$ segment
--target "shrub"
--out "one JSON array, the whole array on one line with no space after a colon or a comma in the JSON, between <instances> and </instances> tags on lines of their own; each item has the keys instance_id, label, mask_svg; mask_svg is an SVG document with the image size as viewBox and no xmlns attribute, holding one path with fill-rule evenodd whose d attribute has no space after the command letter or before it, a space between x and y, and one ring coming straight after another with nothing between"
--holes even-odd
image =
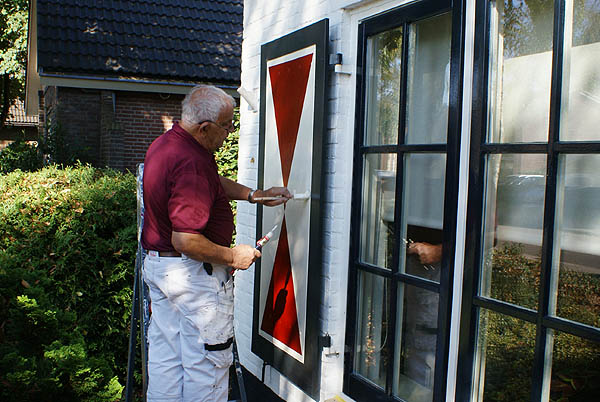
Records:
<instances>
[{"instance_id":1,"label":"shrub","mask_svg":"<svg viewBox=\"0 0 600 402\"><path fill-rule=\"evenodd\" d=\"M119 399L126 376L129 319L131 308L133 271L136 248L136 215L135 178L131 175L79 165L71 168L47 167L35 173L14 172L0 177L0 324L0 399L7 401L59 400L64 401L113 401Z\"/></svg>"},{"instance_id":2,"label":"shrub","mask_svg":"<svg viewBox=\"0 0 600 402\"><path fill-rule=\"evenodd\" d=\"M217 163L219 175L230 179L237 182L239 142L239 109L235 109L233 122L235 130L226 138L222 146L215 154L215 159ZM230 204L234 215L234 223L235 223L237 212L237 203L231 200ZM236 234L234 230L232 245L235 244L235 238Z\"/></svg>"},{"instance_id":3,"label":"shrub","mask_svg":"<svg viewBox=\"0 0 600 402\"><path fill-rule=\"evenodd\" d=\"M48 162L59 165L66 166L73 166L79 162L87 163L91 161L90 148L82 145L80 137L68 134L58 121L50 121L47 126L46 133L40 140L40 147L46 156Z\"/></svg>"},{"instance_id":4,"label":"shrub","mask_svg":"<svg viewBox=\"0 0 600 402\"><path fill-rule=\"evenodd\" d=\"M18 169L27 172L38 170L42 167L42 158L37 146L28 143L21 139L10 144L0 152L0 174L5 174Z\"/></svg>"}]
</instances>

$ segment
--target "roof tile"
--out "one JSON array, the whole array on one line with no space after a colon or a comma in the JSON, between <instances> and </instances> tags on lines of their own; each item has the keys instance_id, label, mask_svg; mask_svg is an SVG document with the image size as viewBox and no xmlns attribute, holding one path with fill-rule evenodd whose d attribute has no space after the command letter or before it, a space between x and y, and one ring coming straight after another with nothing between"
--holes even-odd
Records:
<instances>
[{"instance_id":1,"label":"roof tile","mask_svg":"<svg viewBox=\"0 0 600 402\"><path fill-rule=\"evenodd\" d=\"M222 82L239 82L240 74L241 36L243 20L243 0L139 0L135 1L113 0L99 0L83 2L79 0L38 0L38 65L47 72L69 72L106 75L113 74L155 78L166 78L184 81L197 80L210 80Z\"/></svg>"}]
</instances>

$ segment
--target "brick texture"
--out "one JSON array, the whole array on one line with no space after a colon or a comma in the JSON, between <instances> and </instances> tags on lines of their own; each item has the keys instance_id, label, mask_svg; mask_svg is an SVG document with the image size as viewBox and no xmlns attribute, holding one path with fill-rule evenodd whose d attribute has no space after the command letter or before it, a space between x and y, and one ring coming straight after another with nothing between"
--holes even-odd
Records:
<instances>
[{"instance_id":1,"label":"brick texture","mask_svg":"<svg viewBox=\"0 0 600 402\"><path fill-rule=\"evenodd\" d=\"M41 112L40 121L60 128L70 143L81 149L92 164L101 167L107 166L115 169L135 171L135 166L143 161L147 148L153 140L172 127L172 123L180 119L182 95L145 93L135 92L89 90L58 87L48 87L41 98Z\"/></svg>"},{"instance_id":2,"label":"brick texture","mask_svg":"<svg viewBox=\"0 0 600 402\"><path fill-rule=\"evenodd\" d=\"M116 105L115 122L122 139L123 168L133 172L137 163L143 162L146 150L153 140L172 127L173 122L180 120L182 95L170 95L135 93L118 92L116 98Z\"/></svg>"}]
</instances>

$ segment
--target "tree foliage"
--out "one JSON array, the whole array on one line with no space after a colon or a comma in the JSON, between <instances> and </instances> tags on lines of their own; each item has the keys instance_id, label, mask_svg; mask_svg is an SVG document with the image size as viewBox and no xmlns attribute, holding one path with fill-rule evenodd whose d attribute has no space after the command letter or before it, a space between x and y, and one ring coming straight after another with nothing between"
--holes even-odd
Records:
<instances>
[{"instance_id":1,"label":"tree foliage","mask_svg":"<svg viewBox=\"0 0 600 402\"><path fill-rule=\"evenodd\" d=\"M28 0L0 0L0 78L1 82L0 87L1 100L0 109L0 126L3 125L8 113L8 109L17 98L23 98L25 82L25 71L27 51L28 9Z\"/></svg>"},{"instance_id":2,"label":"tree foliage","mask_svg":"<svg viewBox=\"0 0 600 402\"><path fill-rule=\"evenodd\" d=\"M119 399L126 377L129 318L131 310L134 259L136 251L136 216L135 179L133 175L81 166L62 169L52 166L33 173L18 171L0 176L0 363L0 400L5 401L114 401Z\"/></svg>"},{"instance_id":3,"label":"tree foliage","mask_svg":"<svg viewBox=\"0 0 600 402\"><path fill-rule=\"evenodd\" d=\"M41 155L38 151L38 147L30 144L21 139L10 144L0 152L0 174L6 174L18 169L28 172L35 171L42 167L42 159Z\"/></svg>"}]
</instances>

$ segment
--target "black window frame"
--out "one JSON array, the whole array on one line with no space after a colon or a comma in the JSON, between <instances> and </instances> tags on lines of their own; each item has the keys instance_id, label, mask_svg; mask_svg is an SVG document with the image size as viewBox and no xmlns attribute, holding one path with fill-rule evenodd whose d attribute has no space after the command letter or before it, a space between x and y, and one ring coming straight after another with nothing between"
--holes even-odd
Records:
<instances>
[{"instance_id":1,"label":"black window frame","mask_svg":"<svg viewBox=\"0 0 600 402\"><path fill-rule=\"evenodd\" d=\"M476 360L477 330L480 308L526 321L536 326L536 334L532 378L531 401L541 401L544 394L545 358L548 347L548 330L558 331L600 343L600 329L550 314L550 297L552 273L558 167L559 156L570 154L600 154L600 141L561 141L559 137L563 81L563 58L566 0L554 0L554 10L550 102L548 143L497 143L487 142L488 68L490 45L490 3L494 0L477 0L476 2L472 108L471 127L471 141L469 167L469 188L467 214L466 244L471 246L466 249L464 258L465 272L463 279L463 296L462 300L456 394L456 400L465 401L472 400L472 386L475 374L473 368ZM540 283L537 311L479 295L479 283L481 271L482 236L485 180L485 164L487 155L518 153L547 155L546 177Z\"/></svg>"},{"instance_id":2,"label":"black window frame","mask_svg":"<svg viewBox=\"0 0 600 402\"><path fill-rule=\"evenodd\" d=\"M464 2L445 0L424 0L408 4L362 21L358 28L355 133L355 144L353 164L352 208L349 259L349 279L345 345L344 392L358 401L402 401L392 393L393 366L389 368L386 374L386 385L384 393L354 371L355 344L358 307L358 276L360 272L368 272L391 280L390 305L390 326L396 334L396 311L397 285L401 282L439 293L436 363L434 378L433 402L445 402L446 394L454 268L458 199L460 143L460 132L461 128L465 21L464 16ZM394 153L400 162L407 152L432 153L446 153L446 174L444 206L442 270L439 283L398 272L398 249L397 245L392 260L392 269L388 270L361 262L359 256L363 157L368 154ZM406 108L406 85L401 85L398 142L394 145L364 145L365 99L367 55L367 39L371 36L403 25L402 73L400 79L406 84L407 69L404 60L408 59L407 24L445 13L451 11L452 25L450 60L450 79L447 144L404 144ZM395 219L396 233L401 224L399 217L402 206L402 163L398 163L398 171L396 177ZM393 361L395 337L391 336L391 345L388 358Z\"/></svg>"}]
</instances>

